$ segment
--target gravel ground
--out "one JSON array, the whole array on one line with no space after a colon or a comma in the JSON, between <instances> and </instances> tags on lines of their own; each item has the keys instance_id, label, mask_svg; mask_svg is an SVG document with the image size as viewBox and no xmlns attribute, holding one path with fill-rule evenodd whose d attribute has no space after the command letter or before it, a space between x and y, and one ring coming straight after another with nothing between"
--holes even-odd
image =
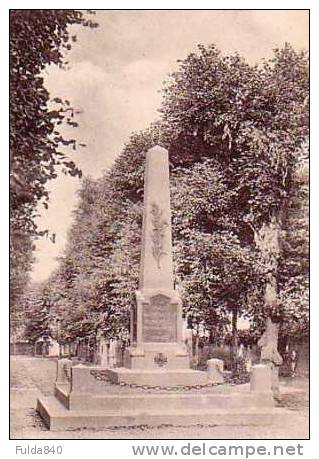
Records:
<instances>
[{"instance_id":1,"label":"gravel ground","mask_svg":"<svg viewBox=\"0 0 319 459\"><path fill-rule=\"evenodd\" d=\"M173 426L168 425L151 428L147 426L139 426L132 428L106 428L102 430L84 429L56 432L49 432L35 411L36 398L42 395L52 395L53 389L56 363L54 359L37 358L24 356L12 356L11 364L11 439L18 439L151 439L284 439L308 439L308 380L302 379L284 380L281 385L281 396L277 401L277 405L292 411L284 426L275 423L271 426L215 426L211 425Z\"/></svg>"}]
</instances>

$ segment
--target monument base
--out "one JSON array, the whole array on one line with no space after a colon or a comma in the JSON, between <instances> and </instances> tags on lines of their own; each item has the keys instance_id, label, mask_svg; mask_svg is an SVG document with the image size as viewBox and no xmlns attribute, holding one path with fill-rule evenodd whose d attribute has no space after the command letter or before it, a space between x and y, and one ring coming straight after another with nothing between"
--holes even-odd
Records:
<instances>
[{"instance_id":1,"label":"monument base","mask_svg":"<svg viewBox=\"0 0 319 459\"><path fill-rule=\"evenodd\" d=\"M166 400L165 404L161 410L149 409L138 409L138 400L136 400L136 406L134 410L125 408L121 411L116 411L93 409L78 409L68 410L54 397L47 397L37 400L37 411L49 429L53 431L70 430L82 428L89 429L102 429L106 427L123 427L145 425L152 427L162 425L189 426L198 424L232 426L270 426L275 422L282 423L291 418L291 411L279 408L259 406L255 407L226 408L209 406L209 408L205 407L205 398L200 395L196 395L193 409L178 409L170 406L171 400ZM244 396L243 402L247 401Z\"/></svg>"},{"instance_id":2,"label":"monument base","mask_svg":"<svg viewBox=\"0 0 319 459\"><path fill-rule=\"evenodd\" d=\"M79 365L69 368L63 360L58 365L58 376L55 388L55 397L44 397L37 400L37 410L50 430L62 430L80 428L102 428L108 426L126 426L146 424L152 426L164 424L191 425L198 423L205 423L219 425L265 425L273 423L273 416L284 411L274 407L274 399L269 385L260 387L255 376L252 391L248 384L234 387L226 384L213 386L207 383L207 373L193 370L134 370L123 368L109 369Z\"/></svg>"}]
</instances>

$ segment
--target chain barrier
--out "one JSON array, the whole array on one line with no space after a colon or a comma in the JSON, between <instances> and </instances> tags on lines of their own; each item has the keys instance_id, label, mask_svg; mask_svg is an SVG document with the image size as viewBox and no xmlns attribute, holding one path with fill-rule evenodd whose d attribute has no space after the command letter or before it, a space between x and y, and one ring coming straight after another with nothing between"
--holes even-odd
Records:
<instances>
[{"instance_id":1,"label":"chain barrier","mask_svg":"<svg viewBox=\"0 0 319 459\"><path fill-rule=\"evenodd\" d=\"M155 385L157 386L142 384L144 385L135 384L135 383L115 382L110 380L105 371L101 370L91 370L90 373L96 380L106 382L112 385L116 385L122 387L126 387L134 389L136 388L146 390L159 390L171 392L197 390L201 390L207 388L213 387L220 386L224 384L224 382L218 382L212 383L191 385L165 386Z\"/></svg>"}]
</instances>

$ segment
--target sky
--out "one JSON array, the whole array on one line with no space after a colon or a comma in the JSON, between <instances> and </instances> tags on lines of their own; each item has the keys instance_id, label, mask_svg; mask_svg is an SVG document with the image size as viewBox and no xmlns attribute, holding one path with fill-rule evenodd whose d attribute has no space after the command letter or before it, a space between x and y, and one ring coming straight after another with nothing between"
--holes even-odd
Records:
<instances>
[{"instance_id":1,"label":"sky","mask_svg":"<svg viewBox=\"0 0 319 459\"><path fill-rule=\"evenodd\" d=\"M297 49L308 49L308 12L304 10L205 10L189 11L185 10L141 11L128 10L112 11L96 11L95 20L100 24L97 29L72 27L71 34L77 34L77 41L67 56L68 68L64 70L51 66L44 72L45 84L52 97L66 98L80 112L77 116L78 128L64 128L62 132L66 138L75 138L88 146L71 154L74 161L82 170L83 174L96 178L111 166L132 132L144 129L159 117L158 111L161 101L161 90L168 75L178 68L177 60L186 58L189 53L195 51L198 44L215 44L224 54L239 52L249 63L259 63L262 59L271 57L273 49L289 42ZM49 210L39 207L38 225L57 235L55 244L45 238L37 241L36 260L32 275L33 280L38 281L46 279L58 264L56 259L63 251L67 237L67 232L72 222L72 212L77 202L77 191L81 184L80 180L60 174L57 179L49 183L50 201Z\"/></svg>"}]
</instances>

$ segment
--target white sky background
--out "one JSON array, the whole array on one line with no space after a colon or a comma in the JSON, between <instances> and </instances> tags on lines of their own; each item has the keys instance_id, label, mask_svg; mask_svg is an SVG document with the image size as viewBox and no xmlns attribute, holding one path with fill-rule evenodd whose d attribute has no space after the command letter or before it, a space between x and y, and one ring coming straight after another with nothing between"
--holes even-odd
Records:
<instances>
[{"instance_id":1,"label":"white sky background","mask_svg":"<svg viewBox=\"0 0 319 459\"><path fill-rule=\"evenodd\" d=\"M252 63L271 57L273 48L282 46L286 40L298 49L308 47L308 11L236 11L232 10L212 11L123 11L98 11L94 19L100 24L98 29L74 28L78 39L67 57L70 69L66 71L53 67L46 71L46 84L52 96L69 99L72 106L83 111L76 119L80 128L64 129L65 137L74 138L88 145L72 154L72 158L85 174L96 178L102 175L104 169L109 168L132 132L145 128L158 117L157 110L160 106L161 96L159 91L168 74L177 68L176 60L184 58L200 44L215 43L223 53L238 52ZM80 185L80 180L62 175L48 185L51 193L49 210L42 209L39 223L43 229L47 228L56 234L56 244L45 238L37 242L36 262L33 273L33 280L44 280L56 266L56 257L61 254L66 241L67 232L72 220L72 210L76 203L76 191Z\"/></svg>"}]
</instances>

